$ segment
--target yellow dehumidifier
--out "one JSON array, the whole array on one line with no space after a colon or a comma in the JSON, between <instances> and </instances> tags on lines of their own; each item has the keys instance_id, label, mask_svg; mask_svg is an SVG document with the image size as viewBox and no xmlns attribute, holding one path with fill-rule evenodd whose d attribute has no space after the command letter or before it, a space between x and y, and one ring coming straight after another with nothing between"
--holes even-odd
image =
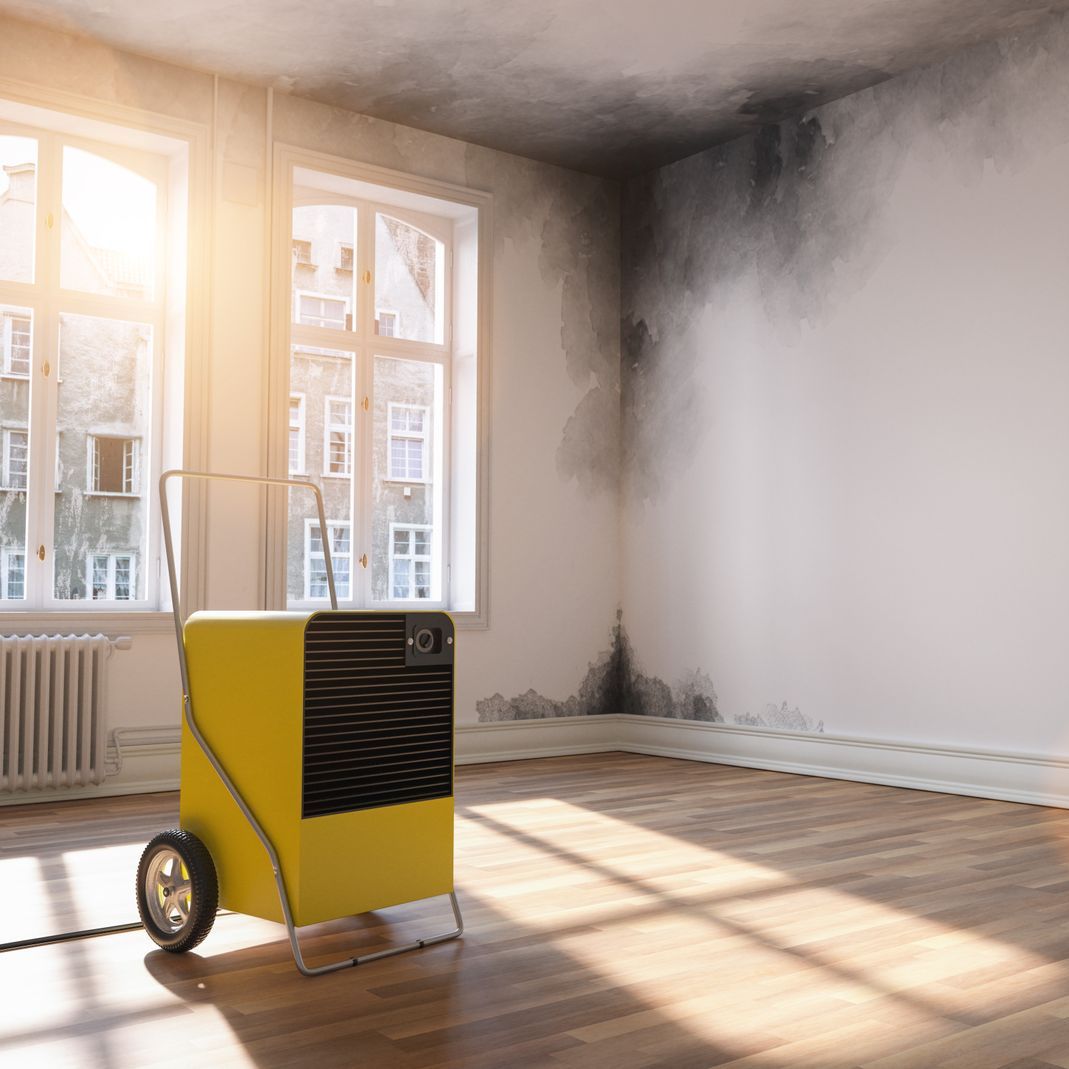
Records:
<instances>
[{"instance_id":1,"label":"yellow dehumidifier","mask_svg":"<svg viewBox=\"0 0 1069 1069\"><path fill-rule=\"evenodd\" d=\"M327 529L322 497L314 483L169 470L160 479L161 506L184 695L181 761L180 828L159 833L145 848L137 873L138 910L147 933L162 948L176 953L192 949L209 933L218 907L285 923L298 970L312 976L457 938L464 928L453 886L453 709L455 633L449 616L439 611L338 611L328 538L322 540L331 610L291 612L199 612L182 622L166 492L170 478L189 478L298 487L315 493L321 531ZM449 895L456 927L446 934L316 967L305 965L296 928L439 895Z\"/></svg>"}]
</instances>

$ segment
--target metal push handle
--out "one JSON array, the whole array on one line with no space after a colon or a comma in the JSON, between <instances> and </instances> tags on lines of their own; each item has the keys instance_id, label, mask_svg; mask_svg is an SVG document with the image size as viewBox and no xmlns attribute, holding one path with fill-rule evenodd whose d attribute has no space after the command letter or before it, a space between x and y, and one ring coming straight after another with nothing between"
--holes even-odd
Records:
<instances>
[{"instance_id":1,"label":"metal push handle","mask_svg":"<svg viewBox=\"0 0 1069 1069\"><path fill-rule=\"evenodd\" d=\"M169 577L170 590L178 644L183 693L189 695L189 682L183 634L184 622L181 611L176 564L166 487L169 480L177 478L240 483L281 487L295 487L311 491L315 496L323 548L327 582L331 607L334 611L338 608L329 537L322 493L318 486L307 481L255 476L212 473L171 468L160 476L159 489L163 532Z\"/></svg>"}]
</instances>

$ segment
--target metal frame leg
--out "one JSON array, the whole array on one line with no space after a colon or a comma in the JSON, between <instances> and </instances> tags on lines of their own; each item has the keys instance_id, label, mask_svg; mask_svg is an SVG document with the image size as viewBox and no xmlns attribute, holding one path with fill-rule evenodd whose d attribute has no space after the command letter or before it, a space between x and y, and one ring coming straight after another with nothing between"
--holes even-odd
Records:
<instances>
[{"instance_id":1,"label":"metal frame leg","mask_svg":"<svg viewBox=\"0 0 1069 1069\"><path fill-rule=\"evenodd\" d=\"M310 977L329 973L456 939L462 935L464 929L463 920L455 892L449 892L449 897L456 925L455 930L445 934L431 937L381 951L351 958L316 967L310 967L305 962L282 882L276 871L285 920L294 959L298 970L304 975Z\"/></svg>"}]
</instances>

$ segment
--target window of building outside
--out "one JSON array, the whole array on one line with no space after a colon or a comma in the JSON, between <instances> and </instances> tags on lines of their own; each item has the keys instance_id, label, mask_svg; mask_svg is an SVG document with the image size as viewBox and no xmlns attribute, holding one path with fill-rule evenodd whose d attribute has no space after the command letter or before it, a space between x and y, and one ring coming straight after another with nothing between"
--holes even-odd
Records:
<instances>
[{"instance_id":1,"label":"window of building outside","mask_svg":"<svg viewBox=\"0 0 1069 1069\"><path fill-rule=\"evenodd\" d=\"M170 185L169 158L58 132L64 124L57 119L56 130L0 123L0 426L3 430L3 484L0 488L0 597L6 609L57 609L92 602L96 607L153 608L158 604L158 580L141 565L156 555L155 507L148 490L160 464L162 425L162 353L166 324L167 202Z\"/></svg>"},{"instance_id":2,"label":"window of building outside","mask_svg":"<svg viewBox=\"0 0 1069 1069\"><path fill-rule=\"evenodd\" d=\"M476 208L295 167L292 238L308 244L307 254L292 257L290 327L289 394L305 398L301 416L290 406L290 470L296 472L294 430L300 425L306 450L304 469L324 493L339 600L354 608L401 602L427 607L469 608L474 600L475 442ZM290 491L287 589L290 605L323 603L328 596L321 538L312 495ZM465 581L453 584L458 554Z\"/></svg>"},{"instance_id":3,"label":"window of building outside","mask_svg":"<svg viewBox=\"0 0 1069 1069\"><path fill-rule=\"evenodd\" d=\"M289 405L289 431L288 470L290 475L300 475L305 473L304 406L305 399L303 395L297 394L290 396Z\"/></svg>"}]
</instances>

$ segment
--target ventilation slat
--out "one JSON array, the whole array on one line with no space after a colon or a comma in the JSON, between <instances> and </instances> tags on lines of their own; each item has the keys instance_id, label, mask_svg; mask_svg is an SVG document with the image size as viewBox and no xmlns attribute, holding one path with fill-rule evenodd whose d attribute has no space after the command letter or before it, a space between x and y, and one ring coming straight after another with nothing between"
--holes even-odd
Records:
<instances>
[{"instance_id":1,"label":"ventilation slat","mask_svg":"<svg viewBox=\"0 0 1069 1069\"><path fill-rule=\"evenodd\" d=\"M445 797L452 793L453 739L453 664L406 665L406 614L321 613L310 620L305 634L303 784L303 814L304 818Z\"/></svg>"}]
</instances>

